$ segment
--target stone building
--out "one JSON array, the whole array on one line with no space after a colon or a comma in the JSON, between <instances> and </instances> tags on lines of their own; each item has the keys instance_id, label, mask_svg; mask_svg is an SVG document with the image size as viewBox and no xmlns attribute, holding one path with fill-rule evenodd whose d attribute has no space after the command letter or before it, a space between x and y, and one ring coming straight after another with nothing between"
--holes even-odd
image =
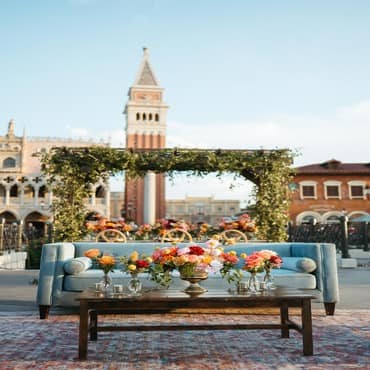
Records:
<instances>
[{"instance_id":1,"label":"stone building","mask_svg":"<svg viewBox=\"0 0 370 370\"><path fill-rule=\"evenodd\" d=\"M124 113L126 116L126 148L134 150L139 149L156 149L165 148L166 143L167 111L169 107L164 103L163 98L164 89L160 87L159 83L149 62L148 50L144 48L143 58L136 78L134 84L129 89L128 95L129 99L125 107ZM145 180L141 178L133 180L127 180L125 186L125 204L124 217L129 220L133 220L138 224L144 223L144 190ZM155 218L159 219L165 216L165 174L156 174L154 179L155 195Z\"/></svg>"},{"instance_id":2,"label":"stone building","mask_svg":"<svg viewBox=\"0 0 370 370\"><path fill-rule=\"evenodd\" d=\"M53 147L82 147L98 145L91 141L87 141L58 138L42 137L27 137L24 132L22 136L15 136L15 123L12 119L8 125L7 133L3 136L0 136L0 220L4 218L6 222L22 222L26 225L31 223L38 228L42 228L46 221L52 221L52 215L50 207L53 199L53 194L48 188L44 177L41 172L39 159L32 154L40 152L47 152ZM97 212L107 217L110 217L109 188L109 184L101 182L92 186L92 196L88 201L87 208L93 212Z\"/></svg>"},{"instance_id":3,"label":"stone building","mask_svg":"<svg viewBox=\"0 0 370 370\"><path fill-rule=\"evenodd\" d=\"M337 222L341 216L346 215L349 219L363 215L370 214L370 163L343 163L334 159L323 163L313 164L296 168L295 178L290 188L293 190L292 201L289 212L291 220L297 224L314 219L319 223Z\"/></svg>"},{"instance_id":4,"label":"stone building","mask_svg":"<svg viewBox=\"0 0 370 370\"><path fill-rule=\"evenodd\" d=\"M201 223L207 223L214 226L218 225L224 217L228 217L233 216L239 212L240 212L240 200L224 200L214 199L214 197L187 197L185 199L171 200L166 200L166 214L168 218L172 218L178 220L182 219L182 220L191 222L192 224Z\"/></svg>"}]
</instances>

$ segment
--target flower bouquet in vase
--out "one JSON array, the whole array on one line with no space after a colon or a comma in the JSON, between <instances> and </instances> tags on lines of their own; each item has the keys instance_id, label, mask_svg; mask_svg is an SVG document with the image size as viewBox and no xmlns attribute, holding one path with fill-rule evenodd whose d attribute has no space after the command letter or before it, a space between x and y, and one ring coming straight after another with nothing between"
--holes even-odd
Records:
<instances>
[{"instance_id":1,"label":"flower bouquet in vase","mask_svg":"<svg viewBox=\"0 0 370 370\"><path fill-rule=\"evenodd\" d=\"M220 273L222 277L226 279L229 284L233 284L232 283L236 284L238 290L238 288L239 284L242 279L244 275L240 268L236 268L236 265L239 263L240 259L235 251L230 251L228 252L222 252L220 256L220 259L222 263L222 268L220 269Z\"/></svg>"},{"instance_id":2,"label":"flower bouquet in vase","mask_svg":"<svg viewBox=\"0 0 370 370\"><path fill-rule=\"evenodd\" d=\"M264 269L265 273L264 277L264 281L266 285L266 289L269 290L274 290L276 289L276 285L275 285L272 273L272 269L276 268L280 268L282 262L282 258L274 251L270 250L262 250L258 252L260 256L264 259Z\"/></svg>"},{"instance_id":3,"label":"flower bouquet in vase","mask_svg":"<svg viewBox=\"0 0 370 370\"><path fill-rule=\"evenodd\" d=\"M189 282L189 286L183 291L191 295L196 295L207 291L199 285L199 282L208 278L208 273L221 270L222 265L219 258L221 251L216 248L209 242L205 247L194 245L180 248L175 245L170 247L157 248L152 255L153 265L151 269L152 279L157 282L168 287L171 281L171 273L174 269L179 271L181 279Z\"/></svg>"},{"instance_id":4,"label":"flower bouquet in vase","mask_svg":"<svg viewBox=\"0 0 370 370\"><path fill-rule=\"evenodd\" d=\"M144 255L139 255L138 251L134 251L128 256L124 256L120 257L120 261L122 265L122 270L127 273L131 273L131 278L129 281L127 286L132 296L133 295L139 295L141 291L142 287L142 283L138 277L139 273L149 272L149 267L152 261L151 257Z\"/></svg>"},{"instance_id":5,"label":"flower bouquet in vase","mask_svg":"<svg viewBox=\"0 0 370 370\"><path fill-rule=\"evenodd\" d=\"M258 294L259 290L259 284L257 278L257 273L262 272L264 269L264 260L262 256L257 252L252 253L251 255L241 254L241 257L245 259L245 264L244 262L243 270L249 271L250 275L247 285L247 288L250 293L254 294Z\"/></svg>"},{"instance_id":6,"label":"flower bouquet in vase","mask_svg":"<svg viewBox=\"0 0 370 370\"><path fill-rule=\"evenodd\" d=\"M101 284L103 291L107 291L110 286L112 282L112 280L109 274L111 271L112 273L114 268L116 264L116 262L115 257L110 255L102 255L99 249L90 249L84 253L85 256L91 258L96 266L102 270L104 274L102 279Z\"/></svg>"}]
</instances>

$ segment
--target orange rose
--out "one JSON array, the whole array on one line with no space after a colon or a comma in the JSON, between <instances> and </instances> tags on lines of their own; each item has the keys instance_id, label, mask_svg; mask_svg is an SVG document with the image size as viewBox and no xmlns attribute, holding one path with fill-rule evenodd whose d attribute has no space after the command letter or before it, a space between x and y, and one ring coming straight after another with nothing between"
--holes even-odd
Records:
<instances>
[{"instance_id":1,"label":"orange rose","mask_svg":"<svg viewBox=\"0 0 370 370\"><path fill-rule=\"evenodd\" d=\"M91 249L87 250L84 254L85 256L93 259L98 257L100 254L100 250L98 249Z\"/></svg>"},{"instance_id":2,"label":"orange rose","mask_svg":"<svg viewBox=\"0 0 370 370\"><path fill-rule=\"evenodd\" d=\"M115 259L113 256L105 255L101 256L103 257L98 258L98 263L102 266L110 266L108 265L114 266L115 264Z\"/></svg>"}]
</instances>

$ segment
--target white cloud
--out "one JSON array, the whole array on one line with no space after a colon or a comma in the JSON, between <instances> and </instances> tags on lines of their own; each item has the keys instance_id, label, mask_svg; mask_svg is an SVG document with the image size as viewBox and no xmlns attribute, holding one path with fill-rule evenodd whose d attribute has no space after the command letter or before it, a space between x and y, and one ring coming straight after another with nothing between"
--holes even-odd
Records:
<instances>
[{"instance_id":1,"label":"white cloud","mask_svg":"<svg viewBox=\"0 0 370 370\"><path fill-rule=\"evenodd\" d=\"M370 101L361 101L363 102L356 103L350 106L337 109L336 116L339 121L348 122L354 121L358 123L361 123L365 125L370 126Z\"/></svg>"},{"instance_id":2,"label":"white cloud","mask_svg":"<svg viewBox=\"0 0 370 370\"><path fill-rule=\"evenodd\" d=\"M210 124L200 123L190 123L182 124L177 122L168 124L168 130L172 145L181 147L181 143L187 143L187 147L251 149L263 148L267 149L288 148L302 153L296 160L296 165L320 162L333 158L346 162L370 162L370 147L369 143L370 131L370 100L346 107L339 108L330 116L325 118L307 115L303 116L295 116L291 115L271 117L267 120L239 122L215 123Z\"/></svg>"}]
</instances>

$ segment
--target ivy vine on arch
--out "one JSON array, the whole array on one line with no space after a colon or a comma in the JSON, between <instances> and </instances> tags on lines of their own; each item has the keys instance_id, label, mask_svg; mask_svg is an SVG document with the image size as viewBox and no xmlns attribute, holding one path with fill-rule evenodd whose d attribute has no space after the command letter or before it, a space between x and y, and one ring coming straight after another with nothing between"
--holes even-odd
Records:
<instances>
[{"instance_id":1,"label":"ivy vine on arch","mask_svg":"<svg viewBox=\"0 0 370 370\"><path fill-rule=\"evenodd\" d=\"M292 176L291 165L293 161L293 153L288 149L265 150L229 150L219 149L215 150L195 149L120 149L98 146L94 146L87 148L69 148L63 147L55 148L49 153L41 153L42 170L52 188L54 196L53 206L55 235L58 240L71 241L81 239L86 231L84 227L85 218L87 211L84 205L86 198L90 197L91 185L102 179L106 179L115 174L123 171L128 178L143 177L149 170L158 173L164 173L172 177L179 172L187 171L190 175L203 176L213 172L219 175L226 173L232 173L251 181L255 184L256 210L256 222L258 229L258 238L273 241L282 241L286 239L286 227L288 220L288 184Z\"/></svg>"}]
</instances>

